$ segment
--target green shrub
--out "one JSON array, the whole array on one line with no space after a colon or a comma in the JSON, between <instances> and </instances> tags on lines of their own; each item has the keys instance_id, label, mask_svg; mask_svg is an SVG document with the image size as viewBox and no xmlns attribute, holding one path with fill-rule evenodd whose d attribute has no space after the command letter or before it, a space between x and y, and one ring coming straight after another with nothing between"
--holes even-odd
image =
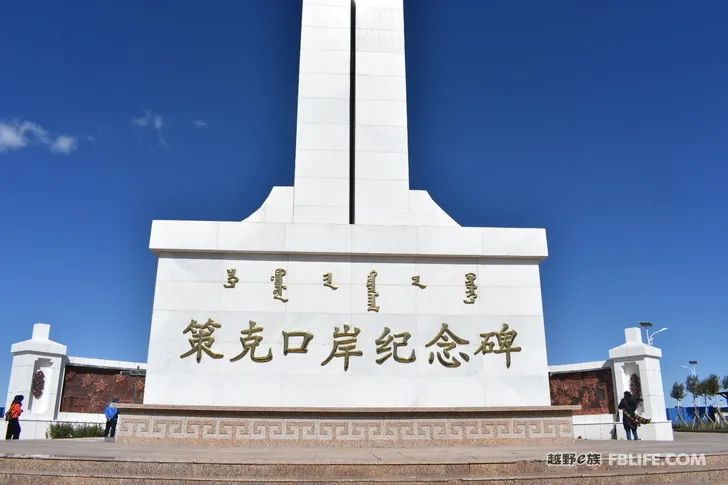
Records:
<instances>
[{"instance_id":1,"label":"green shrub","mask_svg":"<svg viewBox=\"0 0 728 485\"><path fill-rule=\"evenodd\" d=\"M708 424L702 423L698 423L696 426L680 424L681 425L673 425L673 430L677 432L705 432L724 433L728 433L728 428L725 428L719 425Z\"/></svg>"},{"instance_id":2,"label":"green shrub","mask_svg":"<svg viewBox=\"0 0 728 485\"><path fill-rule=\"evenodd\" d=\"M82 424L60 423L53 423L49 426L48 433L48 437L52 439L84 438L93 437L103 437L104 433L104 428L98 424Z\"/></svg>"}]
</instances>

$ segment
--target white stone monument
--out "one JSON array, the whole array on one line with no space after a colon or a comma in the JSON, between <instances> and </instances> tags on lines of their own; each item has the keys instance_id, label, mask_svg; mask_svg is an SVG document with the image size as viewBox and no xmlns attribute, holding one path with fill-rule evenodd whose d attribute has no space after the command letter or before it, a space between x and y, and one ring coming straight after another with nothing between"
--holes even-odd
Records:
<instances>
[{"instance_id":1,"label":"white stone monument","mask_svg":"<svg viewBox=\"0 0 728 485\"><path fill-rule=\"evenodd\" d=\"M277 408L460 408L550 406L539 263L548 255L544 229L462 228L423 191L409 190L409 174L403 7L401 0L303 0L294 187L274 187L261 208L242 222L153 221L150 248L159 257L148 358L145 405L230 406Z\"/></svg>"},{"instance_id":2,"label":"white stone monument","mask_svg":"<svg viewBox=\"0 0 728 485\"><path fill-rule=\"evenodd\" d=\"M33 327L31 339L13 344L11 348L13 359L6 403L11 403L15 395L24 395L24 411L21 417L21 436L25 438L44 438L48 425L56 416L58 399L60 395L62 383L62 371L67 350L66 346L50 340L50 325L43 323L35 323ZM42 392L36 397L33 392L34 377L40 372L43 381Z\"/></svg>"},{"instance_id":3,"label":"white stone monument","mask_svg":"<svg viewBox=\"0 0 728 485\"><path fill-rule=\"evenodd\" d=\"M621 399L625 390L634 393L637 389L643 400L636 413L651 419L651 423L641 426L638 430L640 439L653 440L673 440L673 433L672 424L667 418L660 363L662 352L659 348L643 343L640 327L625 328L625 343L608 351L612 362L615 392L617 401ZM617 435L619 439L626 439L626 433L622 426L617 426Z\"/></svg>"}]
</instances>

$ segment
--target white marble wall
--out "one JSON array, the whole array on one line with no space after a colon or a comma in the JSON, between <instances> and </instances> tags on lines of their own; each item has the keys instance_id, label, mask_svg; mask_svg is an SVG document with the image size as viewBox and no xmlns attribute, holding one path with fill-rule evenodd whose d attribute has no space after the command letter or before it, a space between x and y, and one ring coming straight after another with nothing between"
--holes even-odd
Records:
<instances>
[{"instance_id":1,"label":"white marble wall","mask_svg":"<svg viewBox=\"0 0 728 485\"><path fill-rule=\"evenodd\" d=\"M537 261L504 261L470 258L453 258L274 255L189 255L165 254L159 261L150 343L145 403L256 406L485 406L549 404L545 342ZM424 347L438 332L445 321L457 335L471 342L463 348L471 360L456 368L446 368L437 362L428 364L429 350ZM209 317L223 325L215 333L213 349L226 355L219 361L204 355L200 364L193 357L179 358L190 346L183 331L192 318L203 324ZM395 333L406 331L412 334L406 355L414 348L417 361L407 364L389 360L378 366L375 342L386 325ZM505 354L472 355L480 343L480 333L500 330L504 321L518 332L514 345L524 350L511 354L511 367L506 369ZM347 323L360 329L357 348L365 355L351 358L349 370L345 372L340 357L321 367L332 348L334 327ZM248 357L233 363L229 359L241 351L240 333L251 319L264 328L260 356L272 349L273 359L266 363L254 363ZM314 335L307 354L283 354L282 331L307 331ZM287 304L273 299L270 278L276 268L286 269ZM367 311L366 275L376 269L379 313ZM476 272L479 296L474 304L465 304L465 273ZM236 268L239 281L235 288L223 288L227 268ZM322 286L322 274L332 271L337 291ZM421 289L410 284L412 275L420 275L427 288Z\"/></svg>"}]
</instances>

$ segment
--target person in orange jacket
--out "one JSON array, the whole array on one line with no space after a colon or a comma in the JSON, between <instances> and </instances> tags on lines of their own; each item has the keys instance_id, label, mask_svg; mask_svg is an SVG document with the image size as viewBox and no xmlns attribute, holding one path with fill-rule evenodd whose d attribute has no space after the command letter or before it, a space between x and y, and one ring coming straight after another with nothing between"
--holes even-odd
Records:
<instances>
[{"instance_id":1,"label":"person in orange jacket","mask_svg":"<svg viewBox=\"0 0 728 485\"><path fill-rule=\"evenodd\" d=\"M22 408L23 395L16 395L6 415L7 425L6 439L19 439L21 428L19 422L19 418L23 411Z\"/></svg>"}]
</instances>

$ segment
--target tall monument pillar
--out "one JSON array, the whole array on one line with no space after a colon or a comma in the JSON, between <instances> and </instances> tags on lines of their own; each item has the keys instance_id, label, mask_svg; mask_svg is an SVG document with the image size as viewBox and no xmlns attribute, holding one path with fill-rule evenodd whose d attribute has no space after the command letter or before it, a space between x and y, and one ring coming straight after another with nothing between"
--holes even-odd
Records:
<instances>
[{"instance_id":1,"label":"tall monument pillar","mask_svg":"<svg viewBox=\"0 0 728 485\"><path fill-rule=\"evenodd\" d=\"M293 219L296 223L312 223L406 225L410 223L409 204L407 114L403 10L403 0L303 0L302 17Z\"/></svg>"},{"instance_id":2,"label":"tall monument pillar","mask_svg":"<svg viewBox=\"0 0 728 485\"><path fill-rule=\"evenodd\" d=\"M403 0L357 0L354 8L356 13L355 60L355 90L354 206L355 224L369 224L403 225L409 223L409 187L407 113Z\"/></svg>"},{"instance_id":3,"label":"tall monument pillar","mask_svg":"<svg viewBox=\"0 0 728 485\"><path fill-rule=\"evenodd\" d=\"M295 161L293 221L297 223L321 223L348 224L350 216L350 121L351 61L353 57L351 50L351 0L303 0L302 15Z\"/></svg>"}]
</instances>

